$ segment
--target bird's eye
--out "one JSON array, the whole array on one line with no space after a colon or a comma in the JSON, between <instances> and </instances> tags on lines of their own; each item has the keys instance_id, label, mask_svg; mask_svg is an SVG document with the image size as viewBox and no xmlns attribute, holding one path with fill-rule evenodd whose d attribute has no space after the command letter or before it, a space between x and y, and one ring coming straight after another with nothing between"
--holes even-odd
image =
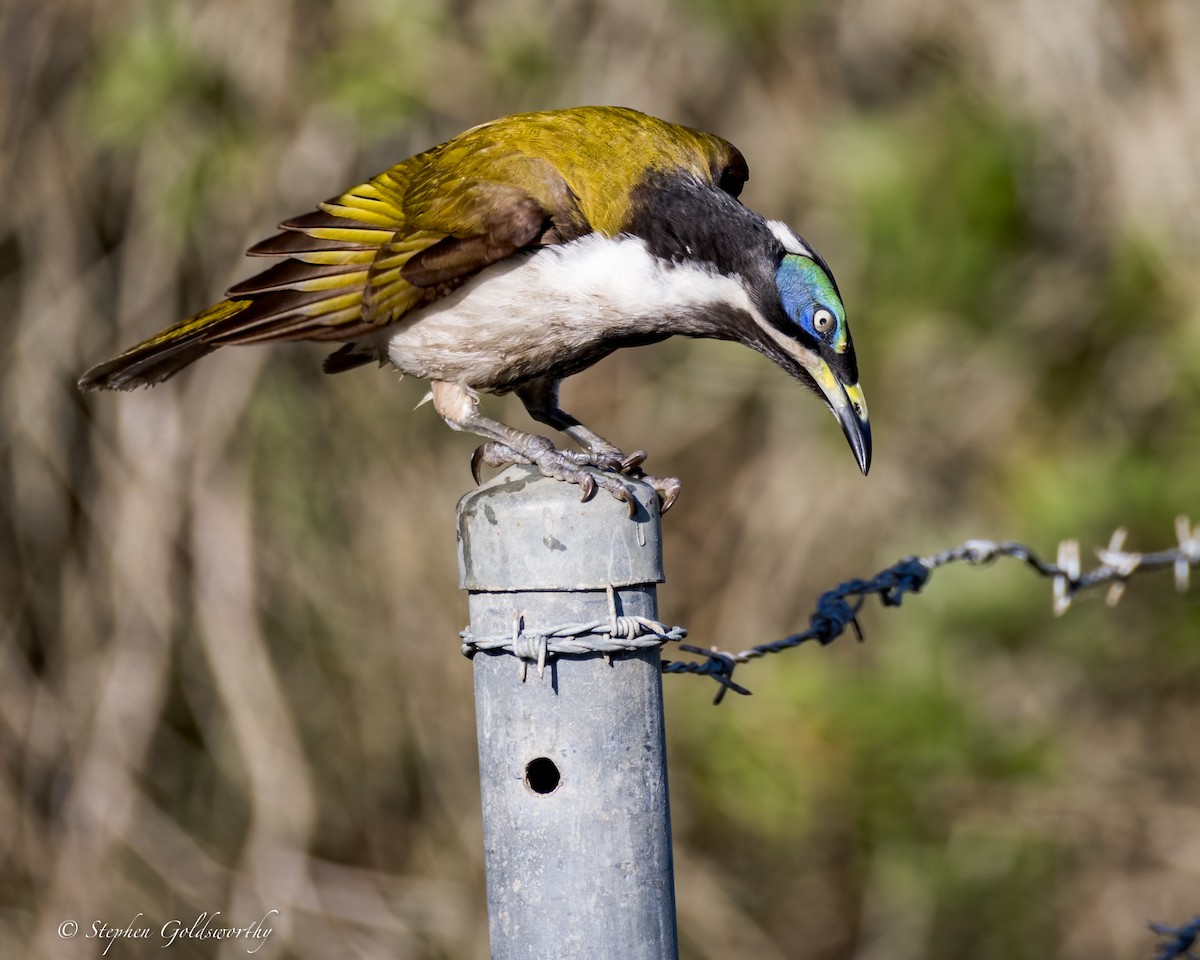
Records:
<instances>
[{"instance_id":1,"label":"bird's eye","mask_svg":"<svg viewBox=\"0 0 1200 960\"><path fill-rule=\"evenodd\" d=\"M835 323L835 319L832 313L828 310L824 308L817 309L813 316L813 326L816 331L821 334L825 334L831 331L834 327Z\"/></svg>"}]
</instances>

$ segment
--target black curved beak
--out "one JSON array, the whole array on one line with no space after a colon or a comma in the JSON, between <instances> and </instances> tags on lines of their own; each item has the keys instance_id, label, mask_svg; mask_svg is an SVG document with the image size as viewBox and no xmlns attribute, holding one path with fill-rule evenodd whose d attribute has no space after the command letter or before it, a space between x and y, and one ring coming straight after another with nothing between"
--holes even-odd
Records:
<instances>
[{"instance_id":1,"label":"black curved beak","mask_svg":"<svg viewBox=\"0 0 1200 960\"><path fill-rule=\"evenodd\" d=\"M867 475L870 467L872 451L872 437L864 395L858 383L848 386L843 386L842 391L846 400L846 405L840 409L835 408L835 413L863 475Z\"/></svg>"},{"instance_id":2,"label":"black curved beak","mask_svg":"<svg viewBox=\"0 0 1200 960\"><path fill-rule=\"evenodd\" d=\"M872 440L867 408L863 391L858 383L847 385L840 380L829 365L821 359L807 368L828 403L840 425L862 473L866 475L870 467L872 451Z\"/></svg>"}]
</instances>

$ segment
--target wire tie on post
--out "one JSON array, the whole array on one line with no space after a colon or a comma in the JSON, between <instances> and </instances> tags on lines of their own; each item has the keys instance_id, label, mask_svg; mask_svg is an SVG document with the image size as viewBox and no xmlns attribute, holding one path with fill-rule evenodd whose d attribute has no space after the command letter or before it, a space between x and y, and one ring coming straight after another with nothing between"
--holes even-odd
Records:
<instances>
[{"instance_id":1,"label":"wire tie on post","mask_svg":"<svg viewBox=\"0 0 1200 960\"><path fill-rule=\"evenodd\" d=\"M475 636L468 627L460 632L462 653L470 659L482 650L491 653L508 652L518 657L521 681L526 681L528 664L536 663L539 677L544 677L545 665L551 656L583 656L599 653L610 666L617 652L639 652L660 647L669 642L680 641L687 636L687 630L679 625L671 627L646 617L617 615L618 601L613 587L609 586L609 618L579 623L567 623L533 632L526 631L523 615L519 610L514 612L511 633L482 637Z\"/></svg>"},{"instance_id":2,"label":"wire tie on post","mask_svg":"<svg viewBox=\"0 0 1200 960\"><path fill-rule=\"evenodd\" d=\"M616 597L616 593L614 585L611 582L606 585L606 591L610 620L610 636L615 640L618 636L618 619ZM606 652L602 654L603 658L608 666L611 667L613 663L612 655Z\"/></svg>"},{"instance_id":3,"label":"wire tie on post","mask_svg":"<svg viewBox=\"0 0 1200 960\"><path fill-rule=\"evenodd\" d=\"M526 682L527 674L528 660L518 652L521 648L522 634L522 618L519 611L515 611L513 615L513 621L512 642L514 653L517 655L519 664L519 676L522 683Z\"/></svg>"},{"instance_id":4,"label":"wire tie on post","mask_svg":"<svg viewBox=\"0 0 1200 960\"><path fill-rule=\"evenodd\" d=\"M548 651L548 637L543 633L528 634L524 632L523 615L518 611L513 614L513 629L511 637L512 651L519 661L519 675L522 682L527 680L527 669L530 662L536 662L539 679L544 677L544 672Z\"/></svg>"}]
</instances>

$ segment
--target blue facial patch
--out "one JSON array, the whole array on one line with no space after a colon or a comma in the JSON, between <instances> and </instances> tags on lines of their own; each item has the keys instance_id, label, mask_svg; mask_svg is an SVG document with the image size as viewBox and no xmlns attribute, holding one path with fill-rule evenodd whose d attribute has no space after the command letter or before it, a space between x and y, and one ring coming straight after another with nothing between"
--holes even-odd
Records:
<instances>
[{"instance_id":1,"label":"blue facial patch","mask_svg":"<svg viewBox=\"0 0 1200 960\"><path fill-rule=\"evenodd\" d=\"M782 304L788 317L808 335L829 344L837 352L844 352L847 342L847 329L843 306L829 274L814 260L800 255L790 254L784 257L776 273L776 282ZM814 315L821 309L829 310L837 323L832 334L819 332L814 325Z\"/></svg>"}]
</instances>

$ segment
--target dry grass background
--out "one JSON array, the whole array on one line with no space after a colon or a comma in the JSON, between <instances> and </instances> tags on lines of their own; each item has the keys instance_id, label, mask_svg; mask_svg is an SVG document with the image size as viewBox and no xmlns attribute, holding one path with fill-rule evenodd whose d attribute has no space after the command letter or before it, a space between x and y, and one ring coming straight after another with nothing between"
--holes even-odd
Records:
<instances>
[{"instance_id":1,"label":"dry grass background","mask_svg":"<svg viewBox=\"0 0 1200 960\"><path fill-rule=\"evenodd\" d=\"M832 261L848 301L878 444L871 478L860 479L829 415L761 358L727 344L673 343L618 355L569 383L566 405L620 444L651 449L651 468L686 480L667 525L669 583L659 592L665 620L689 625L694 640L737 649L799 628L822 588L970 536L1018 537L1049 551L1064 535L1099 544L1121 522L1137 547L1167 546L1174 514L1200 508L1200 9L1190 0L995 0L490 2L7 0L0 8L0 306L0 756L0 957L95 958L99 942L55 935L61 920L160 923L214 911L239 924L278 909L263 957L484 957L486 929L469 666L456 652L466 604L455 588L453 517L473 443L414 407L422 388L381 371L322 378L315 346L223 351L166 386L134 395L81 397L72 384L86 366L205 304L248 271L239 254L280 220L471 124L512 111L591 102L622 103L725 134L750 158L749 205L797 225ZM1200 599L1145 579L1115 612L1091 602L1052 622L1047 587L1020 570L946 572L900 611L866 613L867 644L800 651L743 672L756 696L712 708L702 681L667 680L681 939L686 958L1149 957L1148 918L1183 920L1200 910ZM175 943L171 957L241 956L244 947ZM159 944L120 942L109 957L159 956Z\"/></svg>"}]
</instances>

